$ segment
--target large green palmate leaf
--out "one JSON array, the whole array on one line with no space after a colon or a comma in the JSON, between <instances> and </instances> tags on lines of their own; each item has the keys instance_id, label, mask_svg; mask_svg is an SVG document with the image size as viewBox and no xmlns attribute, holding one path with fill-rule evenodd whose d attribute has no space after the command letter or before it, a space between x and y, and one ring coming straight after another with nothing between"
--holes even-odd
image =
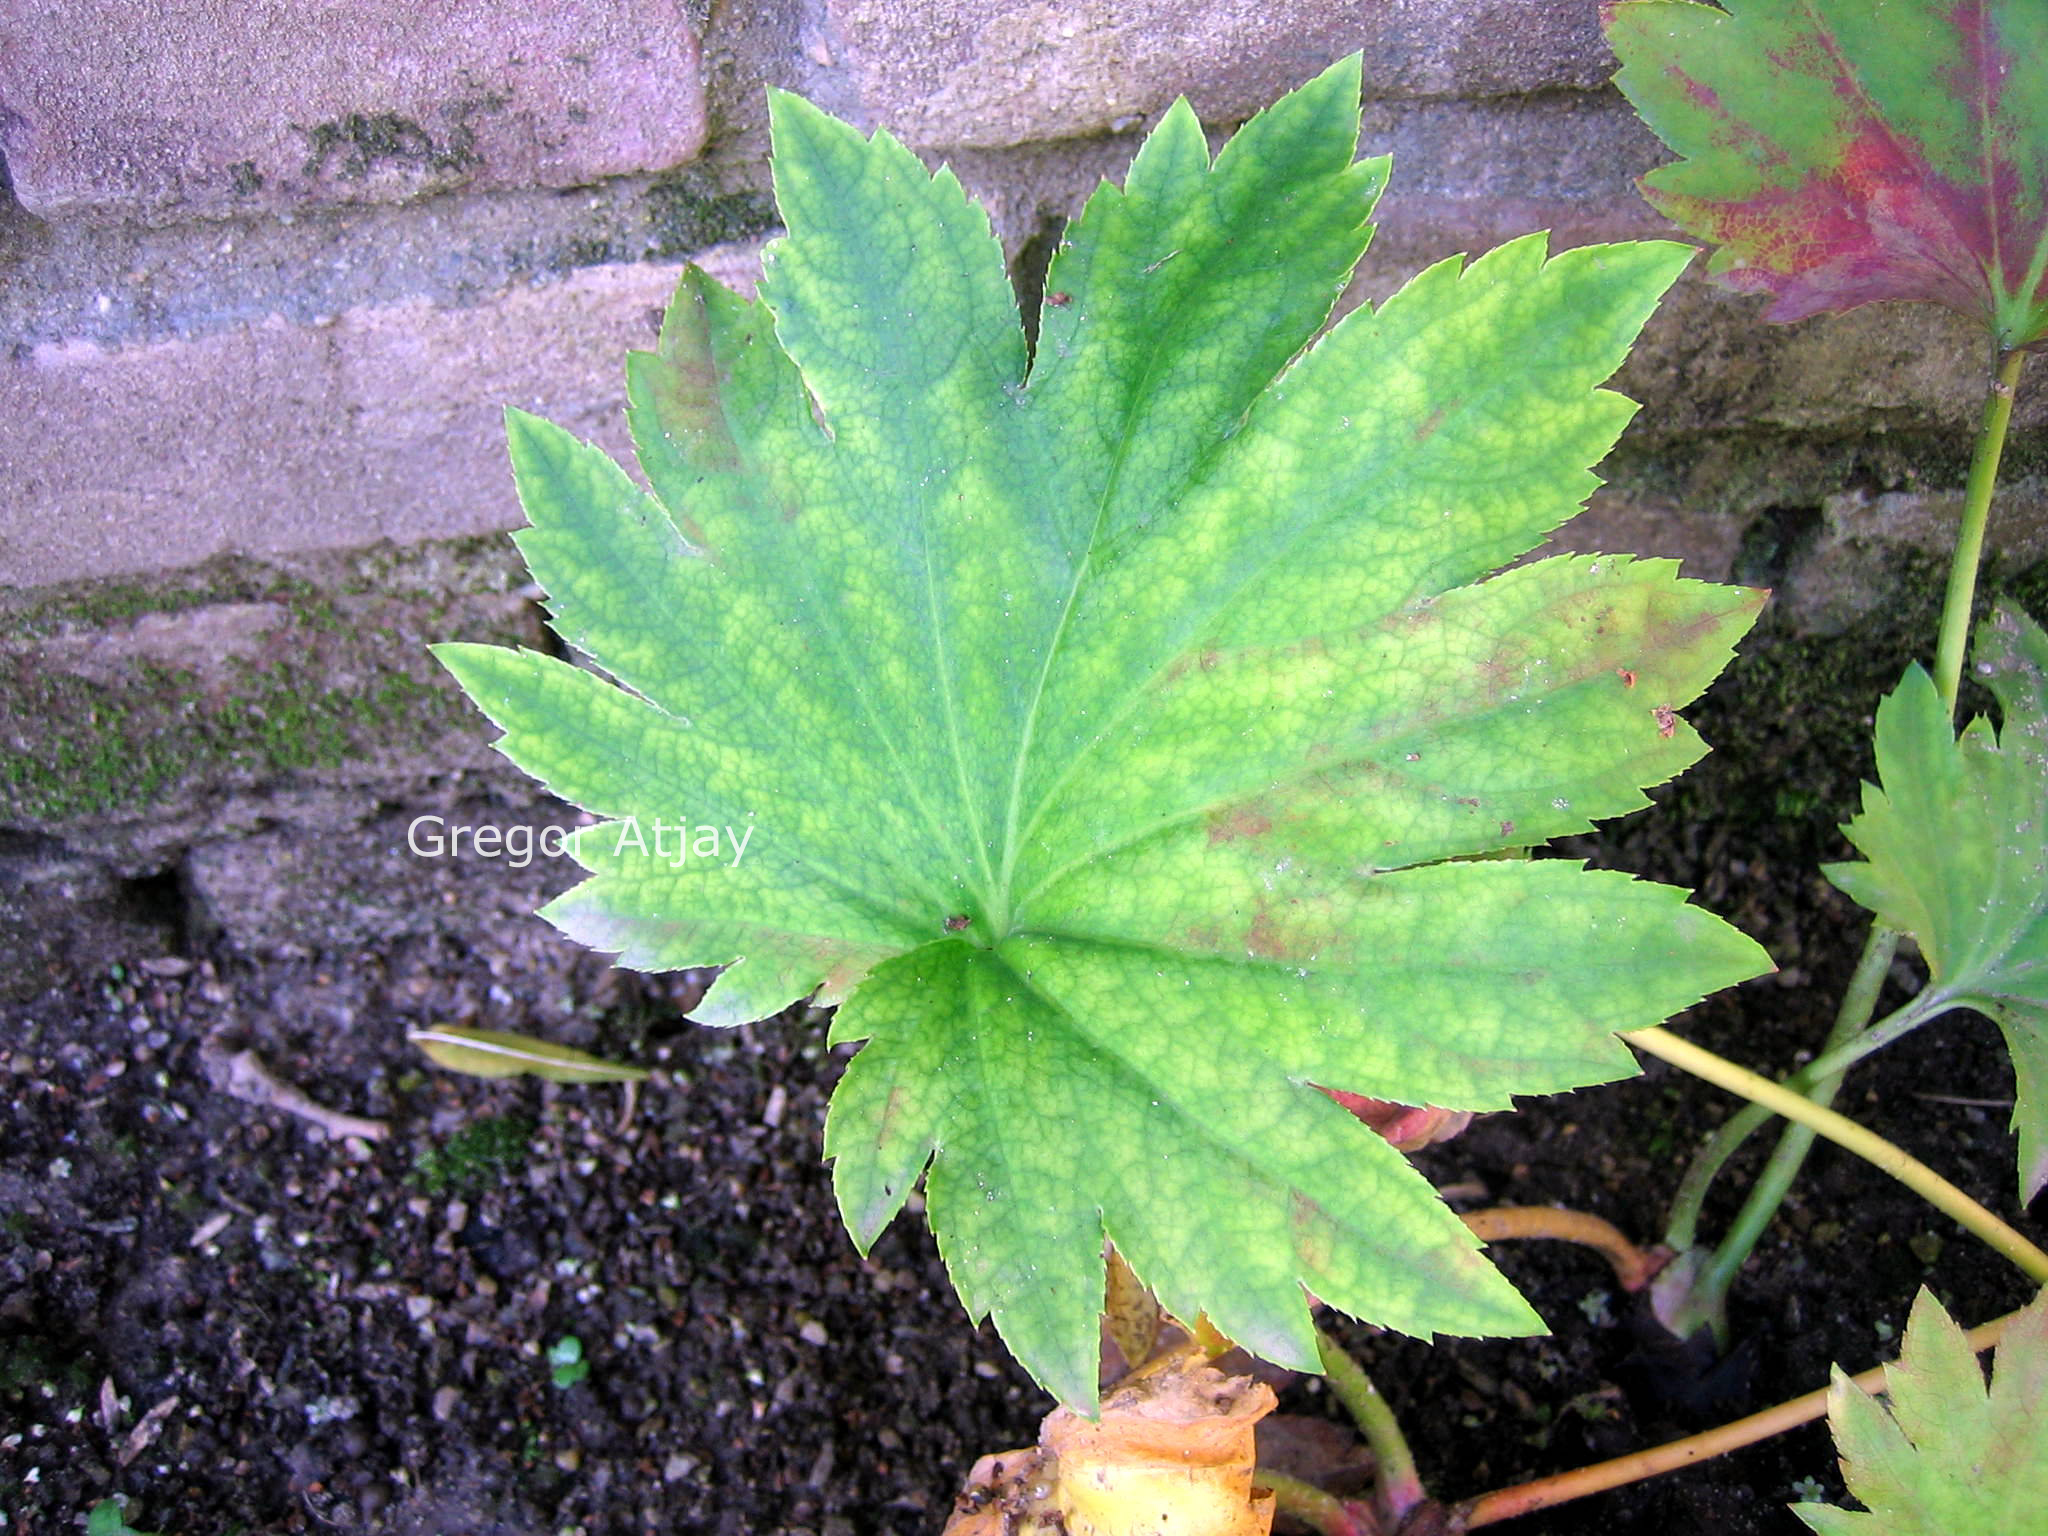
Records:
<instances>
[{"instance_id":1,"label":"large green palmate leaf","mask_svg":"<svg viewBox=\"0 0 2048 1536\"><path fill-rule=\"evenodd\" d=\"M1916 1297L1897 1362L1884 1368L1889 1411L1835 1368L1828 1396L1829 1420L1850 1492L1868 1507L1864 1512L1797 1504L1793 1510L1810 1528L1827 1536L2011 1536L2040 1529L2048 1501L2048 1296L2040 1297L2003 1331L1989 1388L1965 1335L1927 1290Z\"/></svg>"},{"instance_id":2,"label":"large green palmate leaf","mask_svg":"<svg viewBox=\"0 0 2048 1536\"><path fill-rule=\"evenodd\" d=\"M1680 226L1720 246L1711 268L1729 284L1775 295L1768 318L1785 321L1878 300L1926 298L1985 323L2000 347L2040 346L2048 332L2048 7L2039 0L1727 0L1726 10L1688 0L1631 0L1610 8L1606 31L1623 66L1615 81L1654 130L1683 159L1643 178L1645 197Z\"/></svg>"},{"instance_id":3,"label":"large green palmate leaf","mask_svg":"<svg viewBox=\"0 0 2048 1536\"><path fill-rule=\"evenodd\" d=\"M1978 628L1974 668L2003 706L2002 730L1980 716L1957 735L1929 676L1916 665L1878 707L1875 754L1882 788L1865 784L1862 811L1844 830L1868 862L1827 865L1829 879L1889 926L1916 937L1932 975L1918 1010L1930 1018L1947 1006L1976 1008L2000 1025L2015 1065L2017 1085L2013 1124L2018 1133L2021 1194L2029 1200L2048 1182L2048 633L2018 609L2003 607Z\"/></svg>"},{"instance_id":4,"label":"large green palmate leaf","mask_svg":"<svg viewBox=\"0 0 2048 1536\"><path fill-rule=\"evenodd\" d=\"M1548 259L1541 236L1436 266L1311 344L1363 250L1386 162L1356 162L1359 73L1352 59L1254 119L1215 158L1185 103L1166 114L1119 188L1100 188L1053 261L1035 355L1029 355L998 243L955 179L786 95L772 100L776 192L786 225L755 303L690 274L652 352L630 362L631 423L651 495L597 450L514 412L511 449L531 527L517 536L562 635L615 680L538 654L454 645L439 653L505 733L500 748L563 797L607 817L574 844L593 877L546 909L563 931L638 968L726 964L699 1018L737 1024L811 994L841 1004L832 1040L865 1041L835 1092L825 1139L842 1213L865 1251L927 1171L927 1211L961 1297L1062 1400L1093 1403L1106 1234L1166 1305L1302 1369L1319 1360L1303 1291L1409 1333L1518 1334L1541 1326L1419 1175L1314 1085L1475 1110L1630 1073L1616 1037L1768 966L1756 946L1673 891L1561 861L1442 861L1541 841L1632 810L1705 749L1674 711L1707 685L1755 614L1759 594L1679 579L1670 562L1558 557L1491 576L1578 509L1632 404L1599 388L1689 254L1665 242L1586 248ZM730 829L725 858L675 860L627 831L656 821Z\"/></svg>"}]
</instances>

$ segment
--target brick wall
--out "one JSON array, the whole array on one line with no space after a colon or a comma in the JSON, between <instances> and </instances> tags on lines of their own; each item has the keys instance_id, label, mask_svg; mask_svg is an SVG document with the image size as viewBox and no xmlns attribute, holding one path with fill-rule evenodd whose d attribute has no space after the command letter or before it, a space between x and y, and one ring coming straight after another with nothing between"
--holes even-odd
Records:
<instances>
[{"instance_id":1,"label":"brick wall","mask_svg":"<svg viewBox=\"0 0 2048 1536\"><path fill-rule=\"evenodd\" d=\"M781 84L949 163L984 197L1025 280L1098 176L1118 174L1147 126L1182 92L1213 126L1230 125L1345 52L1364 51L1367 149L1395 153L1395 178L1356 298L1382 295L1423 262L1545 226L1560 244L1664 232L1630 186L1662 153L1611 88L1593 0L792 0L749 6L650 0L513 5L506 0L15 0L0 39L0 472L1 645L0 906L49 896L123 917L124 883L178 875L193 915L249 943L316 945L385 931L331 897L333 858L305 897L283 900L233 868L254 827L311 829L374 866L394 803L515 802L525 790L478 748L485 731L419 658L425 639L532 634L533 608L499 532L518 523L497 422L506 403L537 410L618 448L624 350L645 340L685 259L744 286L770 230L762 88ZM1842 625L1881 594L1889 537L1942 541L1981 369L1967 333L1929 313L1865 312L1785 330L1760 327L1755 303L1687 282L1621 381L1645 406L1577 540L1689 556L1700 574L1724 577L1763 520L1810 508L1820 529L1783 590L1813 625ZM2000 535L2020 560L2048 549L2048 504L2037 469L2047 415L2037 391L2021 412L2020 471Z\"/></svg>"}]
</instances>

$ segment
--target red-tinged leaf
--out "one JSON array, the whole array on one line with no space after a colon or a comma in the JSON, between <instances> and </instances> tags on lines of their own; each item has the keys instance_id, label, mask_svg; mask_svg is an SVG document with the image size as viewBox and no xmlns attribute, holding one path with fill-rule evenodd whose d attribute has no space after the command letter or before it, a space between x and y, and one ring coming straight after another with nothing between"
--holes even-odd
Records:
<instances>
[{"instance_id":1,"label":"red-tinged leaf","mask_svg":"<svg viewBox=\"0 0 2048 1536\"><path fill-rule=\"evenodd\" d=\"M2041 347L2048 336L2048 3L2021 0L1729 0L1726 10L1688 0L1632 0L1610 8L1606 31L1623 65L1616 82L1652 128L1683 158L1642 178L1648 201L1687 230L1720 246L1711 270L1730 286L1773 294L1768 318L1783 322L1881 300L1925 298L1986 323L2000 348Z\"/></svg>"}]
</instances>

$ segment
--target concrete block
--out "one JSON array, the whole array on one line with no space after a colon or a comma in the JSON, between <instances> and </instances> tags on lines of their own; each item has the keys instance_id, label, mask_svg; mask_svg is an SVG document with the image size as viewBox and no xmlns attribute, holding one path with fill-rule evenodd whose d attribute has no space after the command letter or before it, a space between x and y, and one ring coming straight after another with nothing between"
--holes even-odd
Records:
<instances>
[{"instance_id":1,"label":"concrete block","mask_svg":"<svg viewBox=\"0 0 2048 1536\"><path fill-rule=\"evenodd\" d=\"M804 85L836 110L891 129L918 147L992 147L1124 131L1153 119L1183 93L1210 124L1237 122L1352 50L1362 50L1367 98L1481 97L1601 86L1615 67L1600 37L1594 5L1533 5L1524 0L1146 0L1055 3L1051 0L826 0L802 30Z\"/></svg>"},{"instance_id":2,"label":"concrete block","mask_svg":"<svg viewBox=\"0 0 2048 1536\"><path fill-rule=\"evenodd\" d=\"M392 0L19 0L0 39L0 135L18 199L43 218L83 214L160 221L267 213L308 204L400 201L454 187L572 186L623 173L666 169L695 158L706 137L698 40L678 0L523 5L500 0L447 0L428 6Z\"/></svg>"},{"instance_id":3,"label":"concrete block","mask_svg":"<svg viewBox=\"0 0 2048 1536\"><path fill-rule=\"evenodd\" d=\"M27 586L193 565L220 554L266 555L499 531L522 522L505 461L501 417L508 403L541 413L623 454L624 351L651 342L681 265L635 263L582 269L547 285L509 288L467 308L416 300L351 308L322 324L291 324L277 316L210 335L114 347L76 341L44 343L0 363L0 462L8 467L8 494L0 500L0 584ZM752 245L705 252L699 259L721 278L744 287L759 261Z\"/></svg>"}]
</instances>

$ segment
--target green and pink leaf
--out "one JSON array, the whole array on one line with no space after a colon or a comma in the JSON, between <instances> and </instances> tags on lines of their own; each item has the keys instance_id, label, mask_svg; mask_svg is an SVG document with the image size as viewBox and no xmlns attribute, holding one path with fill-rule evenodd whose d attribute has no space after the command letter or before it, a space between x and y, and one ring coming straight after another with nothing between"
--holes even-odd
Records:
<instances>
[{"instance_id":1,"label":"green and pink leaf","mask_svg":"<svg viewBox=\"0 0 2048 1536\"><path fill-rule=\"evenodd\" d=\"M1772 294L1769 318L1783 322L1881 300L1935 301L1985 324L2001 348L2040 346L2048 329L2048 5L2023 0L1730 0L1725 10L1690 0L1630 0L1610 7L1606 30L1623 65L1616 83L1681 160L1643 178L1644 196L1681 227L1719 246L1711 270L1729 285Z\"/></svg>"}]
</instances>

